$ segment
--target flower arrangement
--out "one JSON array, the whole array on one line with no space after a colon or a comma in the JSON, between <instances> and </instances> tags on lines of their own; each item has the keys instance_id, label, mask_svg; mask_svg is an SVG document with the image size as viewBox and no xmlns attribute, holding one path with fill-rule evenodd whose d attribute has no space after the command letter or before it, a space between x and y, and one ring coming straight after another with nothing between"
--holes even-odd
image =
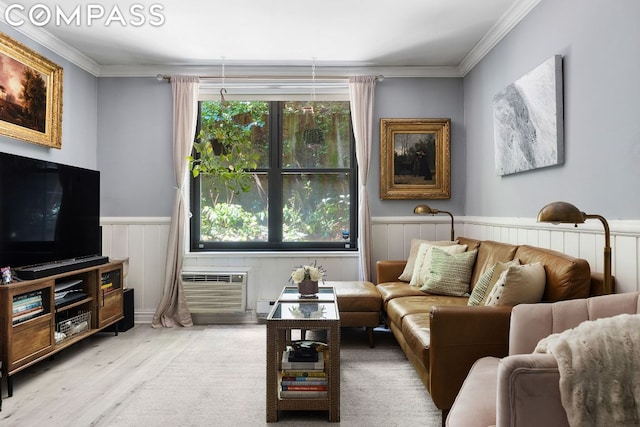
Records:
<instances>
[{"instance_id":1,"label":"flower arrangement","mask_svg":"<svg viewBox=\"0 0 640 427\"><path fill-rule=\"evenodd\" d=\"M320 281L320 280L324 281L324 277L326 270L321 266L317 266L317 262L315 260L313 265L304 265L294 268L290 276L290 281L296 284L298 284L305 280L310 280L316 282Z\"/></svg>"}]
</instances>

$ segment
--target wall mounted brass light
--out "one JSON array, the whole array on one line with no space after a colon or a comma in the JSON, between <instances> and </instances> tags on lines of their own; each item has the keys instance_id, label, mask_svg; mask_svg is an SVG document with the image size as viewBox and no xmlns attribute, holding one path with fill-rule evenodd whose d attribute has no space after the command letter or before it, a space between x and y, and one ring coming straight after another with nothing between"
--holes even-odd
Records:
<instances>
[{"instance_id":1,"label":"wall mounted brass light","mask_svg":"<svg viewBox=\"0 0 640 427\"><path fill-rule=\"evenodd\" d=\"M419 204L414 209L414 214L422 215L426 215L428 214L432 215L441 214L448 214L451 218L451 241L453 241L455 236L454 225L454 218L451 212L435 209L434 209L425 204Z\"/></svg>"},{"instance_id":2,"label":"wall mounted brass light","mask_svg":"<svg viewBox=\"0 0 640 427\"><path fill-rule=\"evenodd\" d=\"M564 202L553 202L543 207L538 214L537 222L549 222L554 224L563 223L572 223L576 225L585 222L586 219L596 219L600 220L604 228L605 239L604 256L604 281L603 292L609 295L612 291L611 256L610 237L610 231L608 223L606 219L600 215L594 214L586 214L570 203Z\"/></svg>"}]
</instances>

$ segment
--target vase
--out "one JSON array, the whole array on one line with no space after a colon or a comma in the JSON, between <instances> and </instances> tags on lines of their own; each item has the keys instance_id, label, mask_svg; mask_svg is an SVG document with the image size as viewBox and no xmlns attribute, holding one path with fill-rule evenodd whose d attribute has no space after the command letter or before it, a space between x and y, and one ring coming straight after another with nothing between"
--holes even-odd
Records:
<instances>
[{"instance_id":1,"label":"vase","mask_svg":"<svg viewBox=\"0 0 640 427\"><path fill-rule=\"evenodd\" d=\"M314 281L309 279L303 279L298 285L298 290L301 296L305 297L314 296L318 293L318 281Z\"/></svg>"}]
</instances>

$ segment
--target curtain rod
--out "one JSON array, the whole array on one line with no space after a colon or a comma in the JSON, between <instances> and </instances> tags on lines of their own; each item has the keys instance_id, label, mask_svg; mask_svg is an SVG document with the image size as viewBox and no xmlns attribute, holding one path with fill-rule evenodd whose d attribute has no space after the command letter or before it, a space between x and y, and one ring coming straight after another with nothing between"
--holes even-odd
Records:
<instances>
[{"instance_id":1,"label":"curtain rod","mask_svg":"<svg viewBox=\"0 0 640 427\"><path fill-rule=\"evenodd\" d=\"M213 79L238 80L238 79L245 80L303 80L307 81L310 80L310 76L268 76L264 75L262 76L199 76L200 79L207 80ZM349 76L327 76L323 77L317 77L318 80L345 80L349 78ZM158 81L166 80L170 81L172 75L158 74L156 77ZM385 77L382 75L377 75L376 79L381 82Z\"/></svg>"}]
</instances>

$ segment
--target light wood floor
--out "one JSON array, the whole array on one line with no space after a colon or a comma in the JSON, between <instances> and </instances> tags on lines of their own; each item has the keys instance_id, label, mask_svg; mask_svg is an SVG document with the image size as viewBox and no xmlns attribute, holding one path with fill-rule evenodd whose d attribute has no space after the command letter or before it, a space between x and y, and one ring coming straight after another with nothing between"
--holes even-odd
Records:
<instances>
[{"instance_id":1,"label":"light wood floor","mask_svg":"<svg viewBox=\"0 0 640 427\"><path fill-rule=\"evenodd\" d=\"M34 426L93 425L99 422L105 412L124 400L127 396L117 390L130 390L132 386L145 380L163 368L178 354L184 350L195 334L201 333L204 327L152 329L150 325L137 325L131 329L116 336L112 333L99 333L82 341L55 355L53 360L47 359L13 376L13 397L7 397L6 382L2 388L2 410L0 414L0 426Z\"/></svg>"}]
</instances>

